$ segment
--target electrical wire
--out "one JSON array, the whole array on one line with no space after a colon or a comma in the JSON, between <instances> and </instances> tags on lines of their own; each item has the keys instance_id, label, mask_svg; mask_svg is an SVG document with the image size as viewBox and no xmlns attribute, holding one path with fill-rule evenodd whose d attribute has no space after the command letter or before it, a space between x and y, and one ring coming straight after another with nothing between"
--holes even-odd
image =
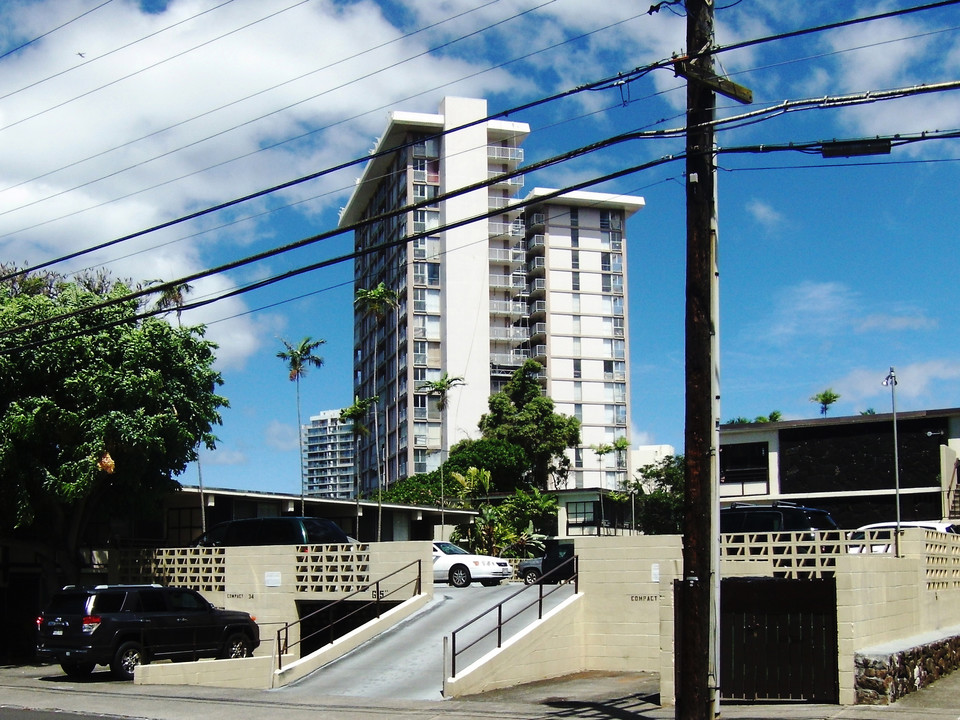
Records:
<instances>
[{"instance_id":1,"label":"electrical wire","mask_svg":"<svg viewBox=\"0 0 960 720\"><path fill-rule=\"evenodd\" d=\"M96 204L2 235L1 239L18 232L23 232L156 189L211 170L223 167L227 165L308 137L423 95L520 61L609 29L641 16L636 15L608 25L483 69L443 84L391 102L292 137L274 143L261 145L254 150L228 159ZM549 0L537 7L493 24L483 29L415 55L389 67L376 70L309 97L192 142L146 159L108 174L4 211L0 215L11 213L90 185L198 145L282 112L337 90L341 90L360 80L366 79L404 63L427 55L436 50L448 46L556 1ZM356 161L361 162L368 158L361 158Z\"/></svg>"},{"instance_id":2,"label":"electrical wire","mask_svg":"<svg viewBox=\"0 0 960 720\"><path fill-rule=\"evenodd\" d=\"M322 176L370 159L361 158L315 173L181 217L123 237L24 269L21 273L34 271L128 240L227 208ZM619 73L613 78L608 78L581 86L488 116L480 120L439 133L438 137L479 123L513 114L587 90L613 86L625 82L632 82L653 70L671 66L672 61L661 61L637 68L629 73ZM703 54L724 52L756 44L873 20L956 4L959 0L943 0L936 3L869 16L766 37L707 51ZM10 275L0 277L0 281L8 279Z\"/></svg>"},{"instance_id":3,"label":"electrical wire","mask_svg":"<svg viewBox=\"0 0 960 720\"><path fill-rule=\"evenodd\" d=\"M28 121L42 116L51 111L65 106L75 101L91 95L95 93L179 58L231 35L235 34L311 1L309 0L298 0L294 4L208 40L135 71L122 76L102 85L30 115L11 122L4 126L0 126L0 132L4 131Z\"/></svg>"},{"instance_id":4,"label":"electrical wire","mask_svg":"<svg viewBox=\"0 0 960 720\"><path fill-rule=\"evenodd\" d=\"M109 4L113 0L104 0L106 1L90 9L52 29L23 43L0 55L0 61L16 53L34 43L79 20L84 17Z\"/></svg>"},{"instance_id":5,"label":"electrical wire","mask_svg":"<svg viewBox=\"0 0 960 720\"><path fill-rule=\"evenodd\" d=\"M30 330L162 292L192 281L241 267L260 260L405 214L410 211L488 186L511 174L501 176L395 210L368 218L358 222L300 240L282 247L171 281L162 283L50 318L35 321L0 331L0 339L9 335ZM287 271L226 292L214 297L184 304L177 309L181 312L198 308L275 284L320 269L376 253L426 237L501 215L505 209L498 208L421 232L408 235ZM570 193L688 157L691 153L679 152L599 176L511 204L509 210L519 210ZM721 147L703 153L729 154L787 152L803 152L825 145L824 140L799 143ZM898 145L934 140L960 138L960 130L942 132L926 132L908 136L900 135L863 139L875 140L882 139ZM52 342L78 337L90 332L89 328L84 330L13 347L0 349L0 354L26 350ZM101 327L113 327L169 312L168 308L158 308L106 324ZM602 144L614 144L635 138L635 133L627 134L606 140ZM592 152L599 143L576 150L577 154ZM569 153L549 159L550 163L567 161Z\"/></svg>"},{"instance_id":6,"label":"electrical wire","mask_svg":"<svg viewBox=\"0 0 960 720\"><path fill-rule=\"evenodd\" d=\"M128 48L140 43L216 10L235 1L233 0L224 0L220 4L148 34L136 40L127 43L95 57L88 59L81 63L35 81L0 96L0 101L31 88L36 87L48 81L62 76Z\"/></svg>"}]
</instances>

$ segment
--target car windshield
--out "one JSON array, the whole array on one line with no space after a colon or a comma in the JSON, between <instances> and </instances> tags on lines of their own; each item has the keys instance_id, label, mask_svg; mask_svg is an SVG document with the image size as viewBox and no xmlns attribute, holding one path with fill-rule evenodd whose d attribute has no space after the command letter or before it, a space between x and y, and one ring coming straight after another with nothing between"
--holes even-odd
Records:
<instances>
[{"instance_id":1,"label":"car windshield","mask_svg":"<svg viewBox=\"0 0 960 720\"><path fill-rule=\"evenodd\" d=\"M463 549L449 542L439 542L434 544L443 554L452 555L465 555L469 553Z\"/></svg>"}]
</instances>

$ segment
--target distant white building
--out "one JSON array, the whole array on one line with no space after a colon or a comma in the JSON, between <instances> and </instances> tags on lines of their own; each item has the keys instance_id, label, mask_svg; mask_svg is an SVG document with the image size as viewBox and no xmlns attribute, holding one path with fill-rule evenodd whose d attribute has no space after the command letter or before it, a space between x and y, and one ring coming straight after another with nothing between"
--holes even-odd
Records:
<instances>
[{"instance_id":1,"label":"distant white building","mask_svg":"<svg viewBox=\"0 0 960 720\"><path fill-rule=\"evenodd\" d=\"M304 473L305 494L333 499L345 499L354 497L354 451L353 422L340 420L340 410L327 410L310 417L310 424L302 426L303 454L302 461Z\"/></svg>"},{"instance_id":2,"label":"distant white building","mask_svg":"<svg viewBox=\"0 0 960 720\"><path fill-rule=\"evenodd\" d=\"M377 427L361 439L358 464L363 492L377 488L380 463L386 483L435 469L457 441L478 436L478 421L488 408L488 400L528 358L545 366L543 383L558 412L579 417L582 425L582 445L571 452L571 472L566 486L616 489L630 466L626 453L597 454L593 449L626 437L630 424L625 222L644 205L644 198L591 192L573 192L557 196L542 188L527 195L525 208L511 207L524 178L517 175L439 202L430 199L516 170L524 158L521 144L530 130L526 123L487 119L486 100L447 97L436 114L394 112L341 217L341 227L383 214L384 219L355 230L355 288L372 289L382 282L399 295L399 307L383 322L359 313L355 316L354 393L359 398L378 397ZM463 378L463 384L451 390L445 410L421 387L444 376ZM399 216L389 215L405 205L424 202L423 207ZM479 220L443 230L438 229L476 216Z\"/></svg>"}]
</instances>

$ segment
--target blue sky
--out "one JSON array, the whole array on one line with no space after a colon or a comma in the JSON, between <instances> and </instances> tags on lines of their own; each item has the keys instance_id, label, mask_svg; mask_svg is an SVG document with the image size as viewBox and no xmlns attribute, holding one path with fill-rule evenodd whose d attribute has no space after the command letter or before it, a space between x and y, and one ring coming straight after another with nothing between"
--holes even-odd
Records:
<instances>
[{"instance_id":1,"label":"blue sky","mask_svg":"<svg viewBox=\"0 0 960 720\"><path fill-rule=\"evenodd\" d=\"M521 0L410 2L171 0L167 3L93 0L6 0L0 29L0 258L30 264L47 261L294 178L365 156L384 125L388 108L434 113L443 94L488 98L491 111L501 111L684 52L685 20L678 5L651 15L635 0ZM722 154L719 163L721 418L780 413L789 419L815 416L819 407L808 398L829 387L841 395L830 415L890 411L890 391L881 384L891 365L897 367L897 410L960 407L960 326L957 283L960 153L958 140L931 140L897 148L888 156L833 161L802 153ZM301 385L304 415L351 403L352 267L344 263L184 314L184 323L206 323L229 399L217 451L202 454L203 482L211 486L299 493L295 390L276 354L285 339L323 338L324 367L310 371ZM754 106L719 99L719 116L728 117L791 101L960 80L960 4L720 54L718 70L754 92ZM633 440L683 446L684 166L674 161L593 189L645 196L647 205L628 225L628 242ZM334 228L360 166L58 265L63 273L102 265L121 278L170 280ZM625 86L583 93L509 117L532 125L526 150L528 163L626 131L683 127L683 81L660 69ZM952 130L960 127L960 91L950 90L854 107L816 108L722 126L716 140L723 148ZM724 45L921 3L732 0L717 3L717 43ZM561 187L679 151L683 140L659 138L634 141L527 177L525 186ZM351 237L343 236L194 283L195 299L350 251ZM195 484L195 466L181 480Z\"/></svg>"}]
</instances>

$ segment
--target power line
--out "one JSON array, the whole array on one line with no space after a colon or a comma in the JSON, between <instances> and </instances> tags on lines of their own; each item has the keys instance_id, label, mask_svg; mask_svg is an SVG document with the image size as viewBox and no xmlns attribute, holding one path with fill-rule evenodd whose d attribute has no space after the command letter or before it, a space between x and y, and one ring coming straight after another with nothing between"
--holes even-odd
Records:
<instances>
[{"instance_id":1,"label":"power line","mask_svg":"<svg viewBox=\"0 0 960 720\"><path fill-rule=\"evenodd\" d=\"M487 3L467 10L388 41L384 42L271 86L267 88L198 114L181 121L141 136L13 185L3 188L0 193L49 176L126 147L184 125L295 82L382 48L409 38L413 36L497 3L502 0L490 0ZM154 157L133 165L122 168L120 172L134 168L191 146L191 144ZM67 191L81 188L110 176L102 176L86 183L71 188ZM270 116L269 114L253 119L256 121ZM199 143L218 135L200 139ZM291 106L287 106L271 113L279 112ZM227 131L243 126L237 125ZM36 202L57 196L53 195Z\"/></svg>"},{"instance_id":2,"label":"power line","mask_svg":"<svg viewBox=\"0 0 960 720\"><path fill-rule=\"evenodd\" d=\"M0 237L6 237L13 233L34 229L43 225L72 216L158 188L229 164L269 150L273 150L286 144L303 139L312 135L362 117L378 110L382 110L432 91L508 65L556 48L637 18L639 14L589 32L573 37L526 54L470 74L444 84L401 99L394 100L387 104L368 110L319 128L270 144L260 146L255 150L187 173L106 201L17 230ZM427 55L461 40L475 35L552 3L557 0L548 0L540 5L497 22L484 28L431 49L419 53L391 66L376 70L316 94L241 123L222 130L192 142L159 154L111 173L77 185L5 211L1 215L11 213L34 205L120 174L128 170L144 166L149 163L203 143L282 112L329 93L349 87L353 83L397 67L401 64ZM32 181L30 180L4 189L2 192ZM65 168L61 168L39 177L44 177ZM234 102L210 112L229 107ZM235 102L242 102L245 98ZM181 123L170 127L177 127Z\"/></svg>"},{"instance_id":3,"label":"power line","mask_svg":"<svg viewBox=\"0 0 960 720\"><path fill-rule=\"evenodd\" d=\"M235 0L225 0L219 4L186 18L140 38L78 64L23 86L0 96L0 101L26 90L38 86L48 81L64 75L135 45L184 24L233 2Z\"/></svg>"},{"instance_id":4,"label":"power line","mask_svg":"<svg viewBox=\"0 0 960 720\"><path fill-rule=\"evenodd\" d=\"M405 214L413 210L488 186L520 172L515 171L470 186L332 230L302 239L288 245L171 281L162 283L67 313L0 331L0 338L138 299L180 285L240 267ZM284 272L208 298L185 304L179 308L181 312L201 307L273 285L313 271L386 250L419 239L501 215L505 208L496 208L483 213L371 246ZM577 183L511 204L506 210L517 210L644 170L688 157L688 152L669 155ZM808 152L824 146L826 141L810 141L802 143L760 144L744 146L721 147L703 153L730 154L788 152ZM896 135L862 140L888 140L893 146L931 140L960 138L960 130L943 132L926 132L908 136ZM25 350L53 342L80 336L92 330L85 330L0 350L0 354ZM168 308L150 310L94 328L99 329L133 322L169 312ZM595 151L597 145L610 145L638 138L634 132L577 149L576 156ZM554 164L570 159L566 154L540 162Z\"/></svg>"},{"instance_id":5,"label":"power line","mask_svg":"<svg viewBox=\"0 0 960 720\"><path fill-rule=\"evenodd\" d=\"M704 53L709 52L716 54L757 44L786 38L818 32L822 31L871 21L881 19L927 10L941 7L958 3L960 0L943 0L939 2L911 8L906 8L870 16L832 23L825 25L817 26L796 31L788 32L747 41L727 46L720 47L710 51L709 50ZM105 201L96 205L76 211L60 217L51 219L38 224L21 229L13 232L21 232L27 230L33 229L40 226L84 212L97 207L101 207L110 202L114 202L131 197L134 195L154 189L170 183L175 182L195 174L209 170L216 167L220 167L230 162L233 162L256 153L275 148L281 145L294 140L297 140L324 129L328 129L333 125L321 128L286 140L266 147L262 147L251 153L233 158L224 162L195 171L149 187L114 199L109 201ZM178 148L132 166L122 169L103 177L97 179L54 194L45 198L40 199L19 207L6 211L9 212L36 204L50 198L55 197L70 191L84 187L92 183L118 174L126 170L134 167L138 167L153 160L169 155L173 153L200 143L229 131L250 123L242 124L203 139L189 145ZM615 85L619 85L622 86L638 78L635 76L629 79L621 74L615 81L609 81L613 84L604 84L588 89L606 89ZM501 67L506 64L517 61L519 59L523 59L530 56L527 55L497 66L495 67ZM549 4L555 0L549 0L549 2L543 4L533 9L538 9L544 5ZM494 24L484 29L484 30L507 21L505 20ZM425 51L425 52L413 57L419 57L432 51ZM657 66L666 66L671 63L658 63ZM624 22L628 20L634 19L639 16L635 16L619 22ZM456 42L464 38L459 38L446 44L452 44L452 42ZM249 122L254 122L267 116L261 116L261 117ZM516 15L506 20L514 19L520 15ZM0 237L8 237L11 233ZM288 106L284 109L288 109L293 106ZM349 119L354 119L359 116L355 116ZM468 36L477 34L478 33L472 33ZM551 46L551 49L557 46ZM274 112L280 112L282 109ZM601 28L600 30L607 29L605 28ZM621 23L613 23L617 25ZM525 13L520 13L521 15ZM342 85L338 87L343 87Z\"/></svg>"},{"instance_id":6,"label":"power line","mask_svg":"<svg viewBox=\"0 0 960 720\"><path fill-rule=\"evenodd\" d=\"M0 55L0 61L9 56L14 54L36 42L75 22L89 14L109 4L113 0L106 0L100 4L50 30L40 35L35 37L24 43Z\"/></svg>"},{"instance_id":7,"label":"power line","mask_svg":"<svg viewBox=\"0 0 960 720\"><path fill-rule=\"evenodd\" d=\"M220 204L151 227L23 270L20 272L31 272L153 232L261 197L346 168L377 156L373 155L360 158ZM600 89L634 81L653 70L672 66L673 61L669 60L638 67L631 71L590 83L494 114L473 122L438 133L437 137L497 118L504 117L589 90ZM706 51L718 53L771 41L899 15L960 3L960 0L943 0L936 3L879 14L765 37ZM0 281L8 279L9 275L0 277ZM392 148L389 153L400 148Z\"/></svg>"},{"instance_id":8,"label":"power line","mask_svg":"<svg viewBox=\"0 0 960 720\"><path fill-rule=\"evenodd\" d=\"M232 30L221 35L194 46L135 71L115 79L98 87L85 92L30 115L12 122L0 128L1 132L43 115L47 113L112 86L192 52L241 31L272 18L299 6L310 2L310 0L298 0L294 4Z\"/></svg>"}]
</instances>

